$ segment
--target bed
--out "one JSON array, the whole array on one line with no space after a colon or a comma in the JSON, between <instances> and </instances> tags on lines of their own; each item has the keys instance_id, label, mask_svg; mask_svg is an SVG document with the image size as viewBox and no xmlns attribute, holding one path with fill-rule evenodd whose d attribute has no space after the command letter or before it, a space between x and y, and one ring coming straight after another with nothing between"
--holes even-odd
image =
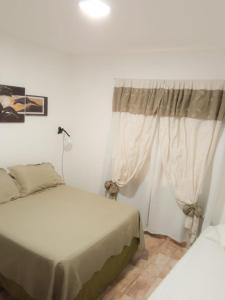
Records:
<instances>
[{"instance_id":1,"label":"bed","mask_svg":"<svg viewBox=\"0 0 225 300\"><path fill-rule=\"evenodd\" d=\"M164 280L148 299L151 300L214 300L212 299L221 300L225 300L225 286L224 288L225 280L225 225L219 225L217 226L211 226L203 233L201 235L195 243Z\"/></svg>"},{"instance_id":2,"label":"bed","mask_svg":"<svg viewBox=\"0 0 225 300\"><path fill-rule=\"evenodd\" d=\"M121 271L128 263L137 250L143 248L143 233L141 229L139 214L137 210L129 206L61 184L32 194L0 205L0 285L18 300L95 300L100 293Z\"/></svg>"}]
</instances>

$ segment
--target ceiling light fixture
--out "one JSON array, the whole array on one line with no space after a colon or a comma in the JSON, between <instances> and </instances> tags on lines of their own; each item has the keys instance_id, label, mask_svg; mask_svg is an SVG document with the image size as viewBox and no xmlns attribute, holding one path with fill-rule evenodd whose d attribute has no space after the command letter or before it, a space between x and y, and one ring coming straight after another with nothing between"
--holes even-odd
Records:
<instances>
[{"instance_id":1,"label":"ceiling light fixture","mask_svg":"<svg viewBox=\"0 0 225 300\"><path fill-rule=\"evenodd\" d=\"M111 9L109 5L100 0L81 0L79 3L80 9L86 14L94 18L98 18L105 17L110 14Z\"/></svg>"}]
</instances>

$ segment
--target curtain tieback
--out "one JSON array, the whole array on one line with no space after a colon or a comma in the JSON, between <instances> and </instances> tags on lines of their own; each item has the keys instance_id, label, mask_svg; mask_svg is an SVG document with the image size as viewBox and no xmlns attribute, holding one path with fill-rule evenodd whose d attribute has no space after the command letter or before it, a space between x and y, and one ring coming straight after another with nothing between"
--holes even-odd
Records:
<instances>
[{"instance_id":1,"label":"curtain tieback","mask_svg":"<svg viewBox=\"0 0 225 300\"><path fill-rule=\"evenodd\" d=\"M185 204L183 208L183 213L187 216L193 218L194 216L198 218L201 218L202 216L202 210L201 206L197 203L193 204Z\"/></svg>"},{"instance_id":2,"label":"curtain tieback","mask_svg":"<svg viewBox=\"0 0 225 300\"><path fill-rule=\"evenodd\" d=\"M117 199L117 196L119 192L119 186L114 182L110 180L111 181L106 181L105 184L105 191L106 189L105 193L106 197L113 199Z\"/></svg>"},{"instance_id":3,"label":"curtain tieback","mask_svg":"<svg viewBox=\"0 0 225 300\"><path fill-rule=\"evenodd\" d=\"M192 245L194 242L196 240L199 228L200 218L202 218L202 209L198 202L194 204L185 204L183 207L183 212L187 217L185 221L185 227L188 231L188 246Z\"/></svg>"}]
</instances>

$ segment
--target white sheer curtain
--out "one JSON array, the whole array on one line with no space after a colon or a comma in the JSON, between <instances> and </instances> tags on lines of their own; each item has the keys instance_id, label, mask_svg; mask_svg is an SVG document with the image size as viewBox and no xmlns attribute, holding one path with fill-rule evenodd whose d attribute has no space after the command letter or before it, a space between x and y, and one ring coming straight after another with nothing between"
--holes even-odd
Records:
<instances>
[{"instance_id":1,"label":"white sheer curtain","mask_svg":"<svg viewBox=\"0 0 225 300\"><path fill-rule=\"evenodd\" d=\"M182 209L187 205L193 205L198 203L199 198L203 191L203 183L206 177L207 172L211 163L222 128L222 121L207 120L203 120L188 118L172 118L164 117L160 119L160 136L159 147L161 151L163 168L167 178L175 193L175 196L178 204ZM185 228L190 229L190 242L194 241L198 231L200 219L199 216L194 214L186 217Z\"/></svg>"},{"instance_id":2,"label":"white sheer curtain","mask_svg":"<svg viewBox=\"0 0 225 300\"><path fill-rule=\"evenodd\" d=\"M200 211L198 201L202 191L203 181L214 154L221 130L224 118L225 102L224 89L225 85L223 81L134 81L119 81L117 83L114 94L113 110L115 127L114 146L112 165L113 170L112 179L120 188L126 185L136 185L141 172L149 160L151 168L145 173L145 177L150 178L151 184L149 198L156 198L158 191L162 191L162 185L166 186L166 194L160 196L170 203L170 210L167 205L162 206L157 218L166 224L184 223L184 217L179 214L177 209L175 216L172 212L175 206L171 204L174 197L182 210L187 216L185 225L189 230L191 242L195 239L198 230ZM146 223L147 228L155 226L151 218L151 211L157 203L152 201L147 204L148 217ZM176 234L165 232L176 239L181 239L183 235L183 225L181 231ZM168 220L176 216L177 222ZM132 186L134 198L137 192Z\"/></svg>"},{"instance_id":3,"label":"white sheer curtain","mask_svg":"<svg viewBox=\"0 0 225 300\"><path fill-rule=\"evenodd\" d=\"M179 242L184 242L186 238L185 221L185 216L177 204L175 194L168 182L162 169L161 154L154 145L152 153L153 162L146 166L147 170L144 174L144 178L139 175L139 180L136 185L132 182L128 183L121 191L119 197L119 201L132 205L138 208L141 214L144 230L154 234L159 234L166 235ZM204 230L207 226L221 223L225 223L225 170L225 130L222 135L218 146L215 155L212 168L212 172L209 172L209 179L203 184L204 194L202 198L202 204L206 211L202 230Z\"/></svg>"},{"instance_id":4,"label":"white sheer curtain","mask_svg":"<svg viewBox=\"0 0 225 300\"><path fill-rule=\"evenodd\" d=\"M158 140L156 139L152 147L151 158L151 162L147 162L143 170L136 180L129 182L125 187L121 188L118 200L125 203L132 205L139 209L141 216L144 230L154 234L166 235L179 242L184 242L186 237L184 228L185 216L180 208L178 207L173 189L169 184L162 168L161 154L158 150Z\"/></svg>"},{"instance_id":5,"label":"white sheer curtain","mask_svg":"<svg viewBox=\"0 0 225 300\"><path fill-rule=\"evenodd\" d=\"M210 225L216 225L221 223L225 223L225 166L225 131L223 127L223 132L217 148L213 164L212 171L212 175L210 183L210 189L209 193L208 202L206 208L205 216L202 228L203 230Z\"/></svg>"},{"instance_id":6,"label":"white sheer curtain","mask_svg":"<svg viewBox=\"0 0 225 300\"><path fill-rule=\"evenodd\" d=\"M158 128L158 118L154 116L149 116L139 115L127 113L114 113L113 119L114 125L114 147L112 161L112 179L114 183L115 181L120 188L124 186L133 179L134 179L136 175L140 173L150 154L153 143L152 142L157 134Z\"/></svg>"}]
</instances>

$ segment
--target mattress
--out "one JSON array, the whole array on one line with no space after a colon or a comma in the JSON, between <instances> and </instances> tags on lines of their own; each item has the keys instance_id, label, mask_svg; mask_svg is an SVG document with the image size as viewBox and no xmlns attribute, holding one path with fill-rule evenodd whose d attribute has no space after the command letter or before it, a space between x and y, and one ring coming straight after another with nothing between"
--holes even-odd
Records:
<instances>
[{"instance_id":1,"label":"mattress","mask_svg":"<svg viewBox=\"0 0 225 300\"><path fill-rule=\"evenodd\" d=\"M218 236L218 231L216 227L209 227L198 239L195 243L164 280L148 299L151 300L213 300L211 299L221 300L225 300L225 291L224 287L225 281L225 244L220 241L224 240ZM223 237L225 237L225 229L224 227Z\"/></svg>"},{"instance_id":2,"label":"mattress","mask_svg":"<svg viewBox=\"0 0 225 300\"><path fill-rule=\"evenodd\" d=\"M85 283L89 281L94 274L101 269L108 258L120 254L125 246L129 246L134 237L138 238L143 246L143 233L141 229L139 214L137 210L129 206L89 193L67 186L62 185L8 203L0 206L0 274L10 281L14 282L26 291L30 298L38 300L71 300L76 298Z\"/></svg>"}]
</instances>

